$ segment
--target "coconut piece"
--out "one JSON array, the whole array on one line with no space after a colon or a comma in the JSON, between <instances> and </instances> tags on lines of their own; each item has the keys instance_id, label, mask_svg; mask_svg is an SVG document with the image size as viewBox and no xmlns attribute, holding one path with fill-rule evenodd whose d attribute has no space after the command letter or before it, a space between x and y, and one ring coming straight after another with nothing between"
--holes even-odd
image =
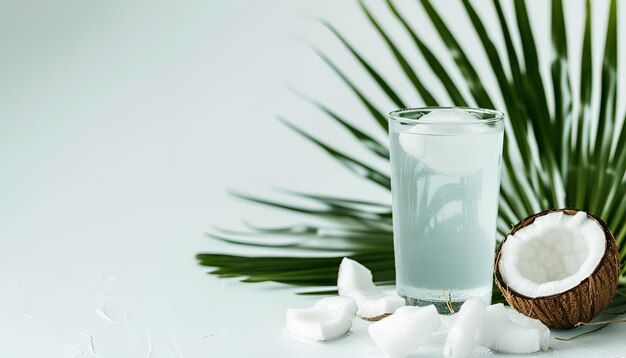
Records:
<instances>
[{"instance_id":1,"label":"coconut piece","mask_svg":"<svg viewBox=\"0 0 626 358\"><path fill-rule=\"evenodd\" d=\"M440 329L433 333L429 339L423 346L435 347L439 347L444 346L445 343L447 339L449 331L448 329L441 329L440 327Z\"/></svg>"},{"instance_id":2,"label":"coconut piece","mask_svg":"<svg viewBox=\"0 0 626 358\"><path fill-rule=\"evenodd\" d=\"M312 308L298 309L288 309L286 315L286 327L289 332L296 337L308 340L317 341L327 340L339 337L347 333L351 327L357 307L354 299L345 297L329 297L318 301Z\"/></svg>"},{"instance_id":3,"label":"coconut piece","mask_svg":"<svg viewBox=\"0 0 626 358\"><path fill-rule=\"evenodd\" d=\"M539 331L540 337L540 351L547 351L555 346L556 340L551 334L550 329L539 320L530 318L516 311L512 310L508 310L508 314L510 319L515 323L523 327L531 328Z\"/></svg>"},{"instance_id":4,"label":"coconut piece","mask_svg":"<svg viewBox=\"0 0 626 358\"><path fill-rule=\"evenodd\" d=\"M400 307L405 306L405 302L404 298L394 295L390 295L380 292L371 296L361 297L356 300L358 304L359 308L357 312L358 316L367 320L377 321L393 313Z\"/></svg>"},{"instance_id":5,"label":"coconut piece","mask_svg":"<svg viewBox=\"0 0 626 358\"><path fill-rule=\"evenodd\" d=\"M444 356L448 357L461 358L469 357L476 346L476 341L475 337L477 328L485 314L486 306L479 298L473 298L465 301L458 312L453 316L454 318L452 325L448 333L444 346Z\"/></svg>"},{"instance_id":6,"label":"coconut piece","mask_svg":"<svg viewBox=\"0 0 626 358\"><path fill-rule=\"evenodd\" d=\"M355 299L347 297L334 296L324 298L317 302L313 307L317 308L334 315L338 315L352 319L354 318L358 308Z\"/></svg>"},{"instance_id":7,"label":"coconut piece","mask_svg":"<svg viewBox=\"0 0 626 358\"><path fill-rule=\"evenodd\" d=\"M493 136L499 136L499 140L488 140L485 132L488 130L479 116L459 108L441 108L433 110L419 118L417 124L408 130L399 134L398 138L400 145L409 155L414 157L434 172L449 175L470 175L483 167L498 152L493 144L501 143L501 133L493 132ZM476 155L466 158L457 154L469 145ZM478 140L472 135L484 135L483 140Z\"/></svg>"},{"instance_id":8,"label":"coconut piece","mask_svg":"<svg viewBox=\"0 0 626 358\"><path fill-rule=\"evenodd\" d=\"M509 314L502 303L487 307L484 317L478 326L476 332L476 341L480 344L494 351L505 353L522 353L527 354L549 349L550 343L550 333L547 327L537 320L523 316L514 320Z\"/></svg>"},{"instance_id":9,"label":"coconut piece","mask_svg":"<svg viewBox=\"0 0 626 358\"><path fill-rule=\"evenodd\" d=\"M440 315L441 325L438 330L433 333L429 339L423 346L432 347L440 347L444 346L445 342L446 342L448 333L450 329L453 319L453 315Z\"/></svg>"},{"instance_id":10,"label":"coconut piece","mask_svg":"<svg viewBox=\"0 0 626 358\"><path fill-rule=\"evenodd\" d=\"M371 325L368 330L369 334L377 346L387 357L394 358L403 358L421 346L428 342L434 332L440 327L441 323L438 313L434 305L430 305L423 307L406 306L398 308L393 314L386 318Z\"/></svg>"},{"instance_id":11,"label":"coconut piece","mask_svg":"<svg viewBox=\"0 0 626 358\"><path fill-rule=\"evenodd\" d=\"M371 271L361 264L354 260L348 258L344 258L341 263L339 269L337 287L340 296L350 297L355 298L358 306L358 316L367 320L379 320L393 313L397 308L405 305L405 300L399 296L386 294L377 289L374 283Z\"/></svg>"},{"instance_id":12,"label":"coconut piece","mask_svg":"<svg viewBox=\"0 0 626 358\"><path fill-rule=\"evenodd\" d=\"M612 234L602 220L588 213L568 209L546 211L530 216L515 226L509 235L504 239L496 256L495 269L496 281L508 303L526 316L538 319L549 327L570 328L581 322L589 322L603 311L610 302L616 291L620 270L618 248Z\"/></svg>"},{"instance_id":13,"label":"coconut piece","mask_svg":"<svg viewBox=\"0 0 626 358\"><path fill-rule=\"evenodd\" d=\"M379 293L379 291L373 282L373 277L371 271L357 261L344 257L339 267L337 286L339 295L342 296L356 298L360 298L370 296Z\"/></svg>"},{"instance_id":14,"label":"coconut piece","mask_svg":"<svg viewBox=\"0 0 626 358\"><path fill-rule=\"evenodd\" d=\"M327 340L339 337L347 333L352 325L352 321L343 316L337 316L316 308L309 308L307 309L288 309L286 317L286 326L288 331L296 337L303 339L315 341L320 341Z\"/></svg>"}]
</instances>

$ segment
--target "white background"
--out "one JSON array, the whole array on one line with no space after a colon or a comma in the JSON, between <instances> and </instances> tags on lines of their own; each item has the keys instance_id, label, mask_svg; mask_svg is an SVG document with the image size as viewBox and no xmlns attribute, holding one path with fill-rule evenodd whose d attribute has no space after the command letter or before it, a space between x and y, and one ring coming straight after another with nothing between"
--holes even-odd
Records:
<instances>
[{"instance_id":1,"label":"white background","mask_svg":"<svg viewBox=\"0 0 626 358\"><path fill-rule=\"evenodd\" d=\"M321 356L380 356L364 333L365 324L359 322L349 338L324 345L307 345L287 337L282 331L284 308L309 306L313 301L293 295L294 290L273 284L249 285L209 277L193 258L200 251L229 250L203 236L214 225L238 227L242 217L260 225L298 221L287 214L237 202L225 193L227 188L260 194L279 195L272 188L286 188L386 200L387 193L356 178L274 119L279 114L361 158L369 158L341 129L286 90L290 85L321 100L360 126L385 139L341 81L303 44L310 41L329 53L384 111L393 109L333 37L314 20L320 16L333 22L399 90L409 105L420 105L413 91L354 1L98 1L0 1L0 357L182 357ZM626 349L615 337L625 329L614 325L595 336L559 346L560 350L595 356L620 356ZM486 63L457 1L444 0L437 3L473 60ZM438 52L443 49L416 2L399 1L399 5L426 41ZM531 0L531 15L542 54L550 54L547 2ZM410 43L380 2L368 3L403 44ZM412 47L403 47L424 80L437 93L441 93ZM567 1L567 21L581 25L582 1ZM494 18L489 1L475 1L484 18ZM597 28L602 29L606 1L598 1ZM495 85L486 66L477 66L489 89ZM603 36L598 32L595 55L600 61ZM570 41L573 57L580 51L580 42ZM571 33L579 38L582 27L571 26ZM547 73L549 55L542 57ZM372 165L384 168L384 163L373 161Z\"/></svg>"}]
</instances>

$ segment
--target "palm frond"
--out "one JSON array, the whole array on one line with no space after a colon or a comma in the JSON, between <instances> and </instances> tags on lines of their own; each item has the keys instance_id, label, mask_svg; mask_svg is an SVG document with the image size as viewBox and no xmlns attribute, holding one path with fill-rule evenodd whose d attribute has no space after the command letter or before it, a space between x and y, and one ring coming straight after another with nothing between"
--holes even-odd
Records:
<instances>
[{"instance_id":1,"label":"palm frond","mask_svg":"<svg viewBox=\"0 0 626 358\"><path fill-rule=\"evenodd\" d=\"M337 150L315 138L306 132L297 127L281 117L277 118L288 127L323 149L326 152L355 174L371 181L387 189L391 189L391 182L389 176L354 158Z\"/></svg>"},{"instance_id":2,"label":"palm frond","mask_svg":"<svg viewBox=\"0 0 626 358\"><path fill-rule=\"evenodd\" d=\"M449 51L458 68L463 75L472 95L478 106L485 108L494 108L493 103L482 84L483 82L479 77L474 67L458 42L441 17L432 5L429 0L421 0L422 5L433 25Z\"/></svg>"},{"instance_id":3,"label":"palm frond","mask_svg":"<svg viewBox=\"0 0 626 358\"><path fill-rule=\"evenodd\" d=\"M323 208L312 208L299 205L283 203L276 201L253 196L241 193L233 192L232 194L239 198L250 202L297 213L339 222L356 222L362 225L375 226L390 225L391 220L388 213L378 213L360 210L349 207L337 205L329 205Z\"/></svg>"},{"instance_id":4,"label":"palm frond","mask_svg":"<svg viewBox=\"0 0 626 358\"><path fill-rule=\"evenodd\" d=\"M563 12L562 0L553 0L551 10L551 20L552 26L551 33L552 45L555 55L551 65L552 84L552 88L554 96L554 123L556 138L560 146L558 149L557 155L561 165L560 170L563 176L563 180L566 188L569 177L569 161L571 144L572 112L573 107L572 96L572 92L568 67L568 56L567 33Z\"/></svg>"},{"instance_id":5,"label":"palm frond","mask_svg":"<svg viewBox=\"0 0 626 358\"><path fill-rule=\"evenodd\" d=\"M336 286L337 268L343 257L280 256L247 256L216 254L210 254L197 254L196 258L199 264L218 268L209 273L222 277L244 277L244 282L258 282L271 281L300 286ZM348 256L372 268L375 282L387 282L395 280L395 274L393 270L393 250L371 250ZM289 266L289 270L284 269Z\"/></svg>"},{"instance_id":6,"label":"palm frond","mask_svg":"<svg viewBox=\"0 0 626 358\"><path fill-rule=\"evenodd\" d=\"M590 210L594 212L601 212L601 206L606 198L606 192L607 186L605 182L607 178L606 171L609 169L610 153L613 141L614 129L616 122L617 71L617 5L616 0L612 0L609 13L609 19L607 29L604 59L602 63L601 78L600 105L597 122L596 136L592 152L592 156L597 166L595 173L595 178L592 185L598 188L592 195L590 203Z\"/></svg>"},{"instance_id":7,"label":"palm frond","mask_svg":"<svg viewBox=\"0 0 626 358\"><path fill-rule=\"evenodd\" d=\"M468 103L452 79L448 72L440 62L429 47L425 44L397 9L391 0L387 0L387 4L390 10L411 38L416 48L421 54L432 72L433 72L444 87L451 101L460 106L467 106Z\"/></svg>"},{"instance_id":8,"label":"palm frond","mask_svg":"<svg viewBox=\"0 0 626 358\"><path fill-rule=\"evenodd\" d=\"M389 159L389 151L386 145L377 140L370 135L357 128L348 121L318 101L296 90L292 90L292 92L324 113L343 127L356 139L369 150L380 157L387 160Z\"/></svg>"},{"instance_id":9,"label":"palm frond","mask_svg":"<svg viewBox=\"0 0 626 358\"><path fill-rule=\"evenodd\" d=\"M375 107L375 106L363 93L348 77L344 72L337 67L337 65L320 50L313 47L313 51L317 54L319 58L329 66L343 81L352 91L379 126L385 131L388 131L386 118L385 117L380 110Z\"/></svg>"},{"instance_id":10,"label":"palm frond","mask_svg":"<svg viewBox=\"0 0 626 358\"><path fill-rule=\"evenodd\" d=\"M391 86L390 87L377 70L375 70L351 44L332 24L325 20L321 20L321 23L331 31L335 36L346 48L367 72L374 81L393 103L400 108L404 108L406 106L399 96Z\"/></svg>"},{"instance_id":11,"label":"palm frond","mask_svg":"<svg viewBox=\"0 0 626 358\"><path fill-rule=\"evenodd\" d=\"M588 195L586 190L583 185L576 185L576 183L585 183L586 179L589 175L589 157L591 144L591 115L592 81L593 72L592 65L592 38L591 34L592 28L592 12L590 0L586 0L586 5L585 26L581 58L580 81L580 99L578 120L576 136L576 144L572 158L572 163L573 169L576 174L576 180L571 182L572 189L567 193L575 195L574 203L574 207L581 208L587 201Z\"/></svg>"},{"instance_id":12,"label":"palm frond","mask_svg":"<svg viewBox=\"0 0 626 358\"><path fill-rule=\"evenodd\" d=\"M424 85L415 71L411 66L408 61L395 44L390 38L365 5L362 0L358 0L360 6L366 16L372 25L377 31L386 44L401 68L415 88L421 97L424 103L429 106L437 106L438 103L431 93Z\"/></svg>"}]
</instances>

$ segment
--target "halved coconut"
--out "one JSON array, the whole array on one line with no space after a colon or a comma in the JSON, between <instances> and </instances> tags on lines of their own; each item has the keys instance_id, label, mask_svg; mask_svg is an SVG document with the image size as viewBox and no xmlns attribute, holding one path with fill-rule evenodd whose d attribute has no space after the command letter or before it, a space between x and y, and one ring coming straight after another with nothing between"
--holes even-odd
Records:
<instances>
[{"instance_id":1,"label":"halved coconut","mask_svg":"<svg viewBox=\"0 0 626 358\"><path fill-rule=\"evenodd\" d=\"M526 316L538 319L549 327L567 328L576 326L579 322L589 322L606 308L616 291L620 270L620 263L617 245L613 236L602 220L585 212L569 209L547 210L531 216L515 226L511 232L502 242L495 261L495 279L508 303Z\"/></svg>"},{"instance_id":2,"label":"halved coconut","mask_svg":"<svg viewBox=\"0 0 626 358\"><path fill-rule=\"evenodd\" d=\"M358 307L357 315L365 320L376 321L388 316L393 313L396 309L405 305L405 300L397 295L389 295L382 292L377 288L373 282L373 277L371 271L357 261L348 258L344 258L341 263L339 268L337 285L338 291L340 296L355 298Z\"/></svg>"}]
</instances>

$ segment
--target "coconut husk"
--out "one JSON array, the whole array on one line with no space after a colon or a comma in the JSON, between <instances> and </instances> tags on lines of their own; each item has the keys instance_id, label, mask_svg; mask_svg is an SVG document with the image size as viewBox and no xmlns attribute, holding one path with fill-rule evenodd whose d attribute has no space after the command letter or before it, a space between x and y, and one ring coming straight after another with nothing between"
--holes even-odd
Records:
<instances>
[{"instance_id":1,"label":"coconut husk","mask_svg":"<svg viewBox=\"0 0 626 358\"><path fill-rule=\"evenodd\" d=\"M620 260L618 247L612 234L604 222L599 218L591 214L587 214L589 218L597 222L602 228L605 234L606 242L604 255L590 276L581 281L579 285L561 293L549 296L532 298L520 294L511 289L503 279L499 271L500 251L507 239L508 235L503 240L496 256L494 271L496 282L508 303L522 314L539 320L549 327L560 328L574 328L580 323L587 323L600 314L610 303L617 289L620 272ZM575 215L578 210L568 209L555 209L541 212L528 217L516 225L510 233L511 235L533 222L537 218L552 212L562 212L568 215Z\"/></svg>"},{"instance_id":2,"label":"coconut husk","mask_svg":"<svg viewBox=\"0 0 626 358\"><path fill-rule=\"evenodd\" d=\"M384 314L373 317L360 317L363 319L367 321L378 321L390 316L392 314L388 313L384 313Z\"/></svg>"}]
</instances>

